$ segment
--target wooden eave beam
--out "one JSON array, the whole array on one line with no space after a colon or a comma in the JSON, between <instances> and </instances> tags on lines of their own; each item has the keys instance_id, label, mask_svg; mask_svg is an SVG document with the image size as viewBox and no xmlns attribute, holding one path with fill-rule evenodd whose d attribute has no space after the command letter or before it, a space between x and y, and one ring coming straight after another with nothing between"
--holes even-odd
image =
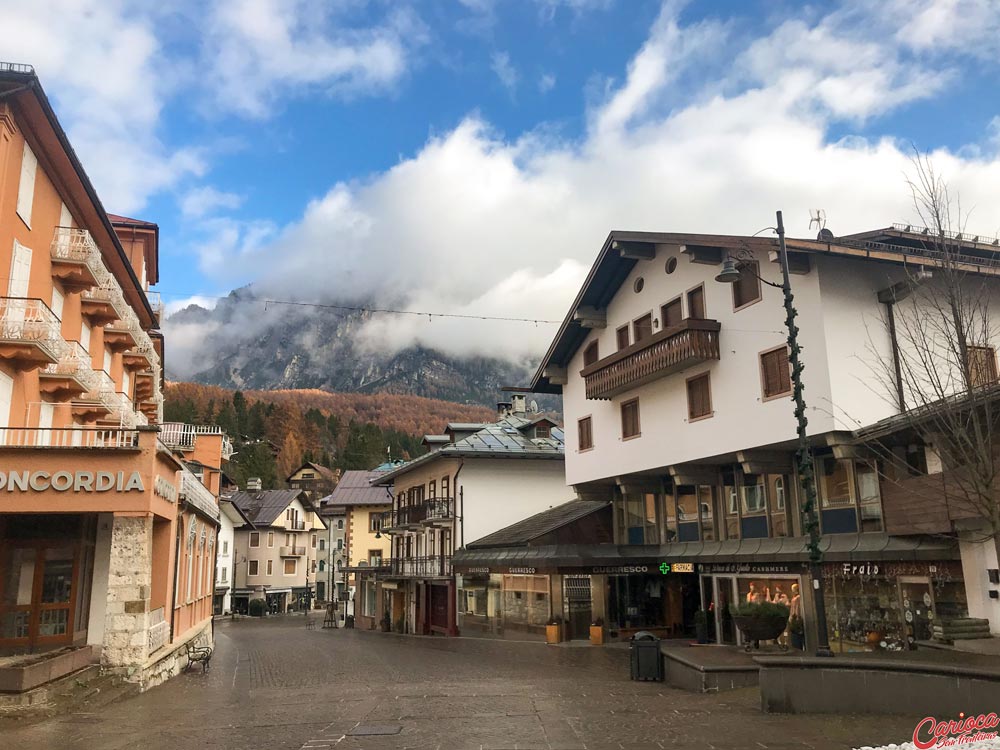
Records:
<instances>
[{"instance_id":1,"label":"wooden eave beam","mask_svg":"<svg viewBox=\"0 0 1000 750\"><path fill-rule=\"evenodd\" d=\"M669 466L668 471L675 485L714 485L718 483L719 475L718 467L713 465L683 465Z\"/></svg>"},{"instance_id":2,"label":"wooden eave beam","mask_svg":"<svg viewBox=\"0 0 1000 750\"><path fill-rule=\"evenodd\" d=\"M791 251L787 251L789 270L791 274L803 275L809 273L811 269L811 261L809 253ZM768 250L769 261L773 263L780 263L780 253L776 250Z\"/></svg>"},{"instance_id":3,"label":"wooden eave beam","mask_svg":"<svg viewBox=\"0 0 1000 750\"><path fill-rule=\"evenodd\" d=\"M654 243L648 242L621 240L613 240L611 246L613 250L617 251L622 258L636 260L651 260L655 258L656 252L656 248Z\"/></svg>"},{"instance_id":4,"label":"wooden eave beam","mask_svg":"<svg viewBox=\"0 0 1000 750\"><path fill-rule=\"evenodd\" d=\"M793 471L793 454L779 451L756 450L738 451L737 459L741 466L743 472L747 474L786 474Z\"/></svg>"},{"instance_id":5,"label":"wooden eave beam","mask_svg":"<svg viewBox=\"0 0 1000 750\"><path fill-rule=\"evenodd\" d=\"M692 263L696 263L708 265L718 265L722 263L724 255L724 248L716 246L693 245L690 244L681 246L680 254L687 255Z\"/></svg>"},{"instance_id":6,"label":"wooden eave beam","mask_svg":"<svg viewBox=\"0 0 1000 750\"><path fill-rule=\"evenodd\" d=\"M564 367L551 366L544 368L542 375L553 385L566 385L568 381L567 369Z\"/></svg>"},{"instance_id":7,"label":"wooden eave beam","mask_svg":"<svg viewBox=\"0 0 1000 750\"><path fill-rule=\"evenodd\" d=\"M590 306L580 306L574 313L573 318L581 327L591 329L604 329L607 325L606 311Z\"/></svg>"},{"instance_id":8,"label":"wooden eave beam","mask_svg":"<svg viewBox=\"0 0 1000 750\"><path fill-rule=\"evenodd\" d=\"M622 494L631 494L660 493L664 491L663 481L659 477L653 476L625 476L621 477L616 477L615 482Z\"/></svg>"}]
</instances>

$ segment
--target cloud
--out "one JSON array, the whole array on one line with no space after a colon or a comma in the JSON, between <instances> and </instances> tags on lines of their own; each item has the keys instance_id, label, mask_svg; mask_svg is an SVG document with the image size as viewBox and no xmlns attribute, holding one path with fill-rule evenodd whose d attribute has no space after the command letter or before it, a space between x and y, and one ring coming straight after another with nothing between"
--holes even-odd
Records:
<instances>
[{"instance_id":1,"label":"cloud","mask_svg":"<svg viewBox=\"0 0 1000 750\"><path fill-rule=\"evenodd\" d=\"M193 295L193 296L164 301L164 306L165 316L169 316L192 305L209 310L213 309L218 302L218 298L204 295Z\"/></svg>"},{"instance_id":2,"label":"cloud","mask_svg":"<svg viewBox=\"0 0 1000 750\"><path fill-rule=\"evenodd\" d=\"M518 73L511 63L508 52L503 51L493 53L491 60L491 69L497 76L503 86L512 96L515 91L518 83L519 76Z\"/></svg>"},{"instance_id":3,"label":"cloud","mask_svg":"<svg viewBox=\"0 0 1000 750\"><path fill-rule=\"evenodd\" d=\"M937 76L946 76L955 61L922 58L891 43L879 21L850 26L842 11L818 19L790 21L760 39L740 39L729 26L712 21L684 25L678 5L667 4L620 83L613 83L587 114L590 126L579 140L559 140L545 127L509 139L479 116L467 116L453 130L432 136L417 153L364 180L338 183L307 206L299 219L258 244L222 252L213 264L224 281L234 268L256 280L258 293L272 298L380 305L419 311L561 320L609 229L749 234L772 222L775 209L782 209L792 236L810 236L808 208L824 207L832 230L843 234L913 218L903 174L910 169L909 147L891 138L833 137L831 133L935 93ZM503 356L520 361L536 360L555 332L552 325L375 315L352 334L382 352L419 345L451 353ZM938 149L931 157L967 205L996 206L1000 198L1000 161ZM973 216L970 227L994 234L996 215ZM727 52L706 71L705 54ZM836 104L857 97L857 105Z\"/></svg>"},{"instance_id":4,"label":"cloud","mask_svg":"<svg viewBox=\"0 0 1000 750\"><path fill-rule=\"evenodd\" d=\"M555 87L557 80L556 76L551 73L547 72L542 74L541 74L538 80L538 91L543 94L550 92Z\"/></svg>"},{"instance_id":5,"label":"cloud","mask_svg":"<svg viewBox=\"0 0 1000 750\"><path fill-rule=\"evenodd\" d=\"M180 207L183 215L189 219L200 218L213 213L220 209L237 209L243 204L243 197L234 193L220 191L211 186L203 186L188 191L180 200Z\"/></svg>"},{"instance_id":6,"label":"cloud","mask_svg":"<svg viewBox=\"0 0 1000 750\"><path fill-rule=\"evenodd\" d=\"M203 57L214 106L258 118L268 116L270 107L279 99L311 90L342 96L374 95L390 90L406 73L410 48L426 42L426 29L413 10L399 7L376 25L350 25L337 13L337 5L311 0L232 0L216 3L205 19Z\"/></svg>"}]
</instances>

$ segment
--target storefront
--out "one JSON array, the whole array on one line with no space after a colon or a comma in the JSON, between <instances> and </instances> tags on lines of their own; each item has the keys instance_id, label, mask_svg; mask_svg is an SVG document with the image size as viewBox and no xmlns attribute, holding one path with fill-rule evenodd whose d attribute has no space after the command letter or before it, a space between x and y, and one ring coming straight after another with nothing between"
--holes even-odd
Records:
<instances>
[{"instance_id":1,"label":"storefront","mask_svg":"<svg viewBox=\"0 0 1000 750\"><path fill-rule=\"evenodd\" d=\"M869 561L865 562L828 562L823 565L824 587L831 647L837 652L880 651L899 651L914 647L917 642L931 640L933 622L939 618L968 617L965 589L960 562L954 561L911 561L903 562Z\"/></svg>"},{"instance_id":2,"label":"storefront","mask_svg":"<svg viewBox=\"0 0 1000 750\"><path fill-rule=\"evenodd\" d=\"M544 640L545 626L552 615L551 592L554 576L538 573L534 567L522 568L514 567L502 572L494 572L489 568L471 568L465 573L458 576L458 628L463 635L500 637L530 640Z\"/></svg>"},{"instance_id":3,"label":"storefront","mask_svg":"<svg viewBox=\"0 0 1000 750\"><path fill-rule=\"evenodd\" d=\"M620 566L602 566L591 569L591 573L606 576L606 624L610 638L626 639L639 631L647 631L664 638L691 636L694 631L694 616L699 607L698 581L693 563L658 561L649 563Z\"/></svg>"}]
</instances>

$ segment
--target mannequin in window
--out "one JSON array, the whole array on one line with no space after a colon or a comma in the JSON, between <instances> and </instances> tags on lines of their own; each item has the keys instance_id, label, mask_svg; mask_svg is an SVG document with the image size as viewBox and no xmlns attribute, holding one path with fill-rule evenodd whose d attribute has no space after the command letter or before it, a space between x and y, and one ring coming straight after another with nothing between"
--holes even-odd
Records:
<instances>
[{"instance_id":1,"label":"mannequin in window","mask_svg":"<svg viewBox=\"0 0 1000 750\"><path fill-rule=\"evenodd\" d=\"M784 593L780 584L776 584L773 596L770 600L774 603L789 606L790 602L789 597Z\"/></svg>"}]
</instances>

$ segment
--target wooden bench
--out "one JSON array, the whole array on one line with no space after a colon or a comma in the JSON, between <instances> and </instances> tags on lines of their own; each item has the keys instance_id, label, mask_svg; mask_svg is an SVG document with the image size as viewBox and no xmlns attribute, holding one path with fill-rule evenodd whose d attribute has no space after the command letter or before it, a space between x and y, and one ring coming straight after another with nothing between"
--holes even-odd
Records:
<instances>
[{"instance_id":1,"label":"wooden bench","mask_svg":"<svg viewBox=\"0 0 1000 750\"><path fill-rule=\"evenodd\" d=\"M186 673L194 663L200 663L202 667L203 674L208 671L210 667L210 662L213 652L213 648L208 646L196 646L189 642L186 645L186 653L188 662L185 668Z\"/></svg>"}]
</instances>

